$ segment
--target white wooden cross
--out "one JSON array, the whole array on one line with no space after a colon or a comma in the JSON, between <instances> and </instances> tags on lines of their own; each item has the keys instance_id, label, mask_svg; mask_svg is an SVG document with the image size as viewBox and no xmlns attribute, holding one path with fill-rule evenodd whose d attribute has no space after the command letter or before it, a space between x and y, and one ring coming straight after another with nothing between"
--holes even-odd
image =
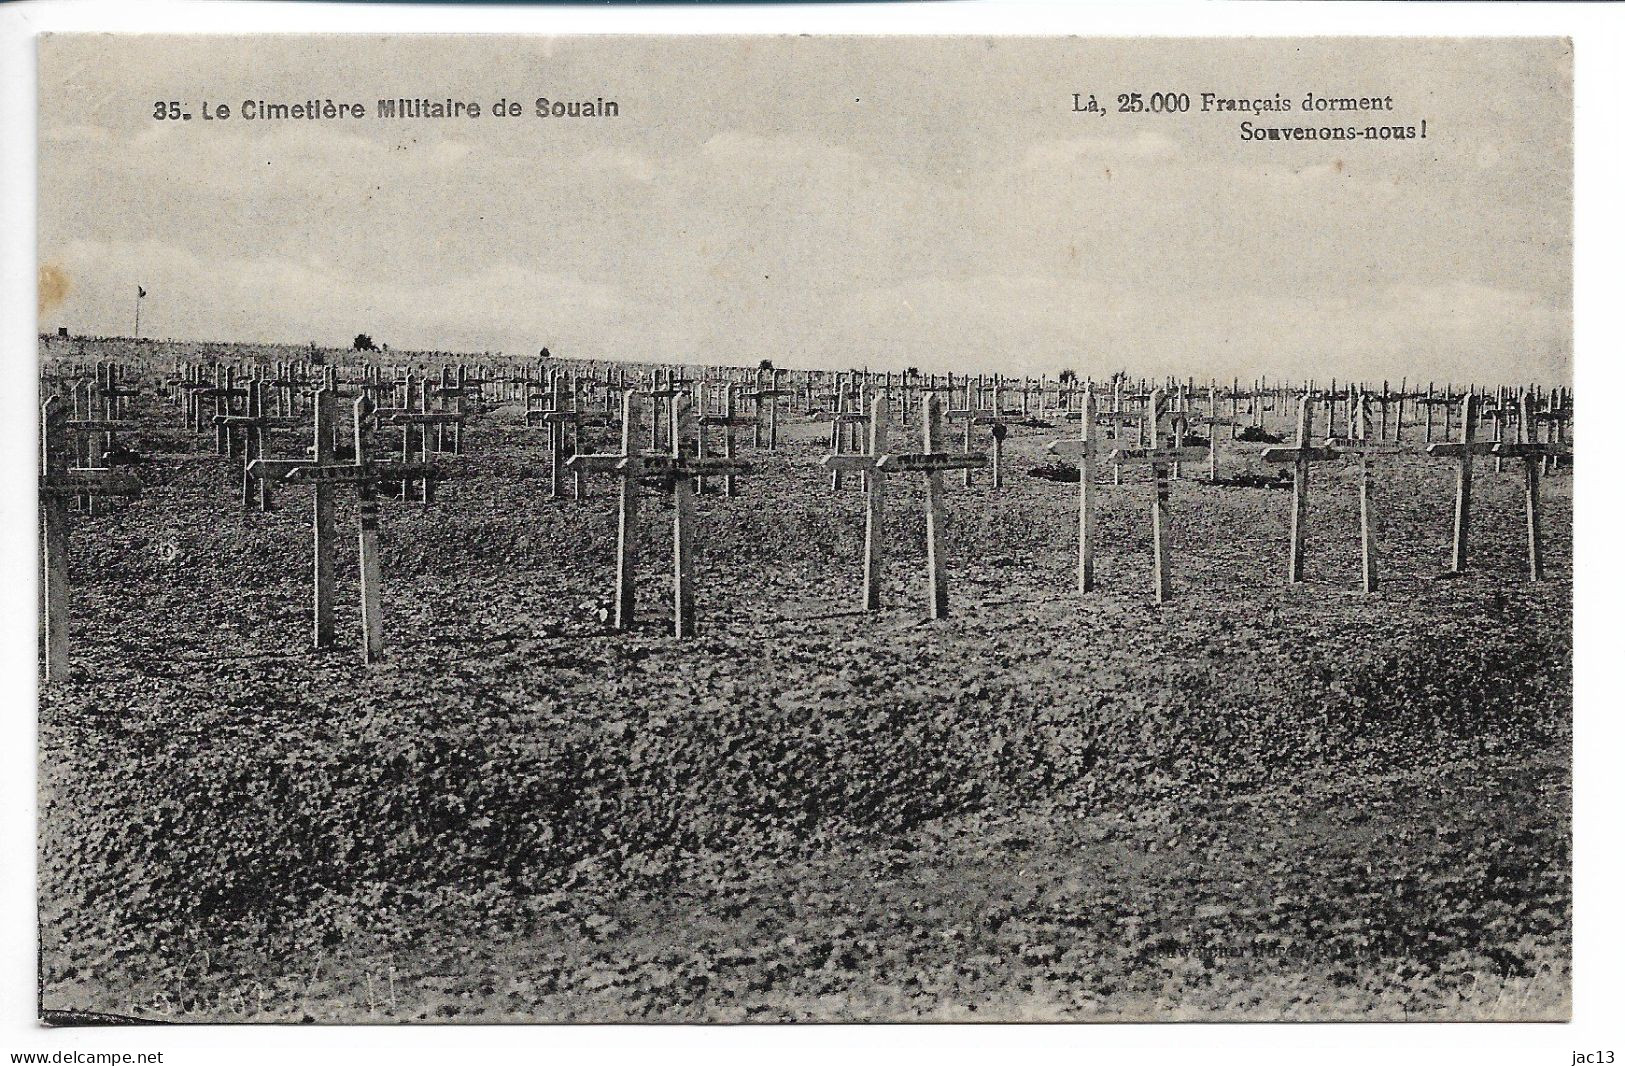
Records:
<instances>
[{"instance_id":1,"label":"white wooden cross","mask_svg":"<svg viewBox=\"0 0 1625 1066\"><path fill-rule=\"evenodd\" d=\"M748 472L748 465L726 457L701 457L682 454L683 441L694 434L694 414L687 390L679 390L673 398L677 406L677 432L673 435L671 454L650 454L638 452L638 401L650 394L629 389L623 395L622 448L619 454L575 455L568 464L581 472L611 472L622 478L618 524L615 627L623 631L631 626L635 613L636 530L639 482L654 482L668 486L673 496L673 528L674 636L681 639L693 636L696 630L694 560L695 480L703 475L724 475Z\"/></svg>"},{"instance_id":2,"label":"white wooden cross","mask_svg":"<svg viewBox=\"0 0 1625 1066\"><path fill-rule=\"evenodd\" d=\"M855 390L838 387L835 396L834 409L831 413L831 426L830 439L833 456L846 454L849 437L856 444L870 416L862 410L862 398L866 390L866 386L858 386ZM866 467L851 467L825 462L825 467L830 470L830 487L833 492L842 489L844 473L850 469L862 471L867 479ZM860 445L858 453L863 452Z\"/></svg>"},{"instance_id":3,"label":"white wooden cross","mask_svg":"<svg viewBox=\"0 0 1625 1066\"><path fill-rule=\"evenodd\" d=\"M683 441L693 435L693 412L691 399L686 391L675 398L677 429L673 436L671 454L622 459L620 466L624 470L669 485L673 498L674 636L681 639L693 636L696 631L695 580L694 575L695 481L699 476L748 472L748 465L725 458L704 458L682 454Z\"/></svg>"},{"instance_id":4,"label":"white wooden cross","mask_svg":"<svg viewBox=\"0 0 1625 1066\"><path fill-rule=\"evenodd\" d=\"M406 501L412 499L411 482L420 480L419 499L427 508L434 500L434 474L438 469L430 464L429 457L435 448L430 430L433 426L437 433L447 425L461 426L464 416L454 411L430 411L431 388L427 376L420 379L409 370L404 379L404 401L402 406L387 413L386 423L401 430L400 463L390 467L401 475L400 499ZM405 472L410 468L417 468L429 472L420 478L411 477ZM375 417L384 417L384 412L374 410L369 397L366 412ZM368 387L362 386L363 398L367 398ZM412 447L415 427L416 448Z\"/></svg>"},{"instance_id":5,"label":"white wooden cross","mask_svg":"<svg viewBox=\"0 0 1625 1066\"><path fill-rule=\"evenodd\" d=\"M668 437L675 436L677 398L684 390L668 381L663 380L663 375L657 370L653 388L639 390L643 396L653 401L655 405L651 416L649 442L648 448L651 453L660 451L661 445L660 427L663 420L668 423ZM665 412L665 419L661 415L662 407Z\"/></svg>"},{"instance_id":6,"label":"white wooden cross","mask_svg":"<svg viewBox=\"0 0 1625 1066\"><path fill-rule=\"evenodd\" d=\"M778 411L780 398L794 396L796 390L779 387L778 380L783 371L775 368L772 372L769 387L759 387L749 394L755 402L755 411L758 419L754 444L758 447L762 447L761 434L762 430L761 419L764 403L766 404L768 442L766 446L769 451L776 450L778 429Z\"/></svg>"},{"instance_id":7,"label":"white wooden cross","mask_svg":"<svg viewBox=\"0 0 1625 1066\"><path fill-rule=\"evenodd\" d=\"M270 416L265 409L265 390L270 386L263 380L251 381L248 391L247 414L215 414L213 421L217 427L224 426L229 436L235 431L243 439L240 451L243 461L243 472L241 482L241 500L245 508L252 506L257 482L259 508L263 513L272 510L271 480L261 475L266 468L256 466L256 460L266 459L267 433L271 429L292 427L297 424L295 419ZM228 454L235 450L228 440Z\"/></svg>"},{"instance_id":8,"label":"white wooden cross","mask_svg":"<svg viewBox=\"0 0 1625 1066\"><path fill-rule=\"evenodd\" d=\"M1368 594L1374 592L1378 584L1375 523L1370 466L1371 458L1405 453L1409 450L1404 442L1371 437L1369 399L1363 390L1354 390L1350 397L1353 432L1351 436L1326 438L1325 447L1339 455L1354 455L1359 462L1359 508L1363 591Z\"/></svg>"},{"instance_id":9,"label":"white wooden cross","mask_svg":"<svg viewBox=\"0 0 1625 1066\"><path fill-rule=\"evenodd\" d=\"M1526 529L1530 579L1537 582L1544 579L1543 538L1540 522L1539 482L1542 469L1548 457L1567 454L1561 443L1553 441L1539 442L1535 439L1537 419L1533 395L1526 390L1519 399L1518 442L1497 442L1492 453L1498 457L1523 459L1525 475Z\"/></svg>"},{"instance_id":10,"label":"white wooden cross","mask_svg":"<svg viewBox=\"0 0 1625 1066\"><path fill-rule=\"evenodd\" d=\"M216 383L211 387L194 391L194 398L210 398L213 402L213 415L234 414L233 401L237 398L247 396L247 390L235 385L235 372L231 367L216 365ZM228 455L230 450L230 436L224 425L215 424L214 429L215 437L214 450L217 455ZM201 429L201 412L197 420Z\"/></svg>"},{"instance_id":11,"label":"white wooden cross","mask_svg":"<svg viewBox=\"0 0 1625 1066\"><path fill-rule=\"evenodd\" d=\"M737 446L734 429L756 426L759 422L756 418L737 415L737 396L744 386L731 383L723 383L724 409L721 415L704 414L698 419L699 429L699 455L704 458L708 452L708 428L715 427L723 429L724 458L731 461L737 459ZM724 494L729 497L738 496L736 472L730 470L723 475ZM700 487L703 492L706 483L702 477Z\"/></svg>"},{"instance_id":12,"label":"white wooden cross","mask_svg":"<svg viewBox=\"0 0 1625 1066\"><path fill-rule=\"evenodd\" d=\"M1566 428L1572 420L1572 410L1567 401L1565 389L1555 387L1548 395L1544 410L1537 410L1534 415L1536 423L1546 425L1545 439L1547 443L1556 446L1562 446L1566 436ZM1546 458L1546 469L1555 473L1562 458L1568 455L1566 451L1554 449Z\"/></svg>"},{"instance_id":13,"label":"white wooden cross","mask_svg":"<svg viewBox=\"0 0 1625 1066\"><path fill-rule=\"evenodd\" d=\"M641 469L639 445L641 434L639 405L646 395L633 388L626 388L622 393L621 450L617 453L586 454L578 453L567 459L567 465L580 476L590 473L611 473L620 477L617 529L616 585L614 616L614 628L622 631L630 629L635 617L636 533L638 495L637 480Z\"/></svg>"},{"instance_id":14,"label":"white wooden cross","mask_svg":"<svg viewBox=\"0 0 1625 1066\"><path fill-rule=\"evenodd\" d=\"M1162 603L1170 599L1170 555L1166 541L1168 513L1170 467L1174 462L1199 460L1205 452L1199 448L1176 447L1173 443L1174 432L1171 426L1167 431L1167 444L1163 443L1163 423L1170 420L1164 392L1158 388L1146 400L1147 423L1151 440L1151 447L1116 448L1108 456L1116 465L1128 462L1148 462L1152 469L1154 492L1152 504L1153 590L1155 602Z\"/></svg>"},{"instance_id":15,"label":"white wooden cross","mask_svg":"<svg viewBox=\"0 0 1625 1066\"><path fill-rule=\"evenodd\" d=\"M337 390L326 386L316 392L314 406L314 444L311 460L256 460L257 476L272 476L272 471L281 470L286 483L310 483L314 485L313 532L313 644L320 650L335 644L333 617L336 532L333 495L338 486L352 486L358 495L358 532L363 662L378 662L384 653L381 596L381 576L378 555L378 485L381 480L443 478L445 472L428 464L368 461L366 453L365 430L373 402L364 395L354 401L353 463L335 462L333 441L337 412Z\"/></svg>"},{"instance_id":16,"label":"white wooden cross","mask_svg":"<svg viewBox=\"0 0 1625 1066\"><path fill-rule=\"evenodd\" d=\"M928 618L937 619L947 618L949 600L946 568L941 542L945 521L942 477L943 471L957 469L967 470L987 465L986 456L976 453L951 453L937 450L944 439L942 409L937 393L929 393L922 408L923 452L884 455L874 468L878 473L909 472L923 473L925 477L925 517Z\"/></svg>"},{"instance_id":17,"label":"white wooden cross","mask_svg":"<svg viewBox=\"0 0 1625 1066\"><path fill-rule=\"evenodd\" d=\"M975 414L971 421L976 425L988 425L992 437L991 462L992 488L997 491L1003 487L1003 445L1008 433L1007 417L1015 413L1003 410L1003 399L1004 387L1001 379L996 378L992 391L993 405L989 412ZM966 450L969 451L968 425Z\"/></svg>"},{"instance_id":18,"label":"white wooden cross","mask_svg":"<svg viewBox=\"0 0 1625 1066\"><path fill-rule=\"evenodd\" d=\"M1091 384L1085 388L1078 438L1053 440L1047 447L1048 453L1063 456L1076 456L1078 464L1079 484L1078 588L1080 593L1090 592L1094 586L1094 561L1096 513L1095 459L1099 456L1100 446L1097 400Z\"/></svg>"},{"instance_id":19,"label":"white wooden cross","mask_svg":"<svg viewBox=\"0 0 1625 1066\"><path fill-rule=\"evenodd\" d=\"M62 412L52 416L57 420L52 428L73 438L72 454L78 458L78 469L91 471L110 468L121 462L115 434L132 427L132 423L111 416L93 417L93 412L87 412L88 417L78 417L79 397L77 389L75 395L76 418L65 419ZM87 493L78 498L82 512L93 514L97 512L96 493ZM98 438L102 439L100 449L93 442ZM86 409L90 407L87 397Z\"/></svg>"},{"instance_id":20,"label":"white wooden cross","mask_svg":"<svg viewBox=\"0 0 1625 1066\"><path fill-rule=\"evenodd\" d=\"M1453 535L1451 573L1459 574L1465 571L1468 555L1468 540L1471 512L1471 496L1474 456L1490 454L1495 446L1495 441L1475 441L1475 428L1478 421L1477 394L1470 390L1462 399L1460 437L1456 442L1431 444L1426 447L1427 456L1437 458L1454 458L1457 462L1457 486Z\"/></svg>"},{"instance_id":21,"label":"white wooden cross","mask_svg":"<svg viewBox=\"0 0 1625 1066\"><path fill-rule=\"evenodd\" d=\"M864 474L866 491L863 587L864 610L879 610L881 606L880 586L884 559L884 527L885 471L879 468L888 448L889 404L886 395L881 393L872 403L868 418L869 431L866 452L844 453L838 448L822 461L822 465L833 472L854 471Z\"/></svg>"},{"instance_id":22,"label":"white wooden cross","mask_svg":"<svg viewBox=\"0 0 1625 1066\"><path fill-rule=\"evenodd\" d=\"M963 436L962 449L965 454L970 454L973 446L973 427L978 422L980 413L977 407L977 383L967 376L963 386L964 407L960 408L949 407L944 413L944 418L949 423L959 421L963 422ZM973 487L973 468L967 466L963 471L963 483L966 488ZM949 377L949 397L952 402L952 373Z\"/></svg>"},{"instance_id":23,"label":"white wooden cross","mask_svg":"<svg viewBox=\"0 0 1625 1066\"><path fill-rule=\"evenodd\" d=\"M569 465L566 453L567 441L578 443L581 429L581 412L573 409L551 409L539 412L536 420L546 424L548 431L547 437L549 456L549 499L565 499L563 488L563 474ZM585 485L581 468L576 468L572 496L578 500L583 497ZM580 452L578 446L572 448L572 453Z\"/></svg>"},{"instance_id":24,"label":"white wooden cross","mask_svg":"<svg viewBox=\"0 0 1625 1066\"><path fill-rule=\"evenodd\" d=\"M1187 424L1206 427L1209 440L1207 457L1208 461L1208 482L1217 481L1218 471L1218 427L1235 427L1237 423L1234 417L1222 417L1218 415L1218 397L1216 388L1210 384L1208 391L1207 415L1203 416L1193 416L1187 411L1186 418Z\"/></svg>"},{"instance_id":25,"label":"white wooden cross","mask_svg":"<svg viewBox=\"0 0 1625 1066\"><path fill-rule=\"evenodd\" d=\"M1311 443L1313 411L1313 398L1308 392L1300 398L1295 444L1289 447L1278 446L1263 449L1262 456L1265 462L1293 464L1293 496L1287 576L1289 585L1304 581L1310 466L1313 462L1337 459L1337 452L1323 445L1318 446Z\"/></svg>"},{"instance_id":26,"label":"white wooden cross","mask_svg":"<svg viewBox=\"0 0 1625 1066\"><path fill-rule=\"evenodd\" d=\"M453 414L457 416L436 424L434 450L439 453L461 454L464 421L467 414L466 398L470 392L466 365L460 364L455 367L448 363L442 366L439 386L430 389L429 393L436 401L437 413Z\"/></svg>"},{"instance_id":27,"label":"white wooden cross","mask_svg":"<svg viewBox=\"0 0 1625 1066\"><path fill-rule=\"evenodd\" d=\"M105 467L69 470L56 439L66 417L60 396L47 398L41 408L41 473L39 487L42 517L41 558L45 646L44 665L46 682L67 680L70 676L70 585L68 565L68 528L67 505L69 498L130 497L140 495L140 483L133 475Z\"/></svg>"}]
</instances>

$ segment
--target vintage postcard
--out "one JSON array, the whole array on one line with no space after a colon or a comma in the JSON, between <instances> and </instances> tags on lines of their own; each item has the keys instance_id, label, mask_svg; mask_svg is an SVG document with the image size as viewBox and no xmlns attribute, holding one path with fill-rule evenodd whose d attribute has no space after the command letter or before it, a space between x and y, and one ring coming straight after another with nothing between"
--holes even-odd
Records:
<instances>
[{"instance_id":1,"label":"vintage postcard","mask_svg":"<svg viewBox=\"0 0 1625 1066\"><path fill-rule=\"evenodd\" d=\"M1213 38L717 36L50 36L39 40L38 346L40 399L39 1010L46 1023L161 1021L264 1023L1567 1020L1571 1009L1573 47L1567 38Z\"/></svg>"}]
</instances>

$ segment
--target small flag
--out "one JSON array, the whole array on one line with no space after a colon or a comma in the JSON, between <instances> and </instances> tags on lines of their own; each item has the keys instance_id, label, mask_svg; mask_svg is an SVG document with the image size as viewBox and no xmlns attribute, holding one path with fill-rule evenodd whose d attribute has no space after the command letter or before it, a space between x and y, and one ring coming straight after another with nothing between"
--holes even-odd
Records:
<instances>
[{"instance_id":1,"label":"small flag","mask_svg":"<svg viewBox=\"0 0 1625 1066\"><path fill-rule=\"evenodd\" d=\"M143 298L147 295L146 290L138 285L138 299Z\"/></svg>"}]
</instances>

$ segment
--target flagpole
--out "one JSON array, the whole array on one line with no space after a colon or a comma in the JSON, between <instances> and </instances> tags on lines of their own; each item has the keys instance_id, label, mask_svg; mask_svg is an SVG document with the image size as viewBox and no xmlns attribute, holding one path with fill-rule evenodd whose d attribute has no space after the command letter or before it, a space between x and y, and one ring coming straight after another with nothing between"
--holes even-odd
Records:
<instances>
[{"instance_id":1,"label":"flagpole","mask_svg":"<svg viewBox=\"0 0 1625 1066\"><path fill-rule=\"evenodd\" d=\"M135 312L134 339L139 339L140 318L141 296L141 290L138 285L138 296L136 301Z\"/></svg>"}]
</instances>

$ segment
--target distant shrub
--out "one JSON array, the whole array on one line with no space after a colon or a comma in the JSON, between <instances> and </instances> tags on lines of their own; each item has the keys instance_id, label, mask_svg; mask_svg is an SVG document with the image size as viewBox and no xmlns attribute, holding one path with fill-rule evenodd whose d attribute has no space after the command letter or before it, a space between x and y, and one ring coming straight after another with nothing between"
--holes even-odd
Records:
<instances>
[{"instance_id":1,"label":"distant shrub","mask_svg":"<svg viewBox=\"0 0 1625 1066\"><path fill-rule=\"evenodd\" d=\"M373 339L368 335L364 333L358 333L354 339L352 346L353 350L360 351L376 351L377 349Z\"/></svg>"}]
</instances>

